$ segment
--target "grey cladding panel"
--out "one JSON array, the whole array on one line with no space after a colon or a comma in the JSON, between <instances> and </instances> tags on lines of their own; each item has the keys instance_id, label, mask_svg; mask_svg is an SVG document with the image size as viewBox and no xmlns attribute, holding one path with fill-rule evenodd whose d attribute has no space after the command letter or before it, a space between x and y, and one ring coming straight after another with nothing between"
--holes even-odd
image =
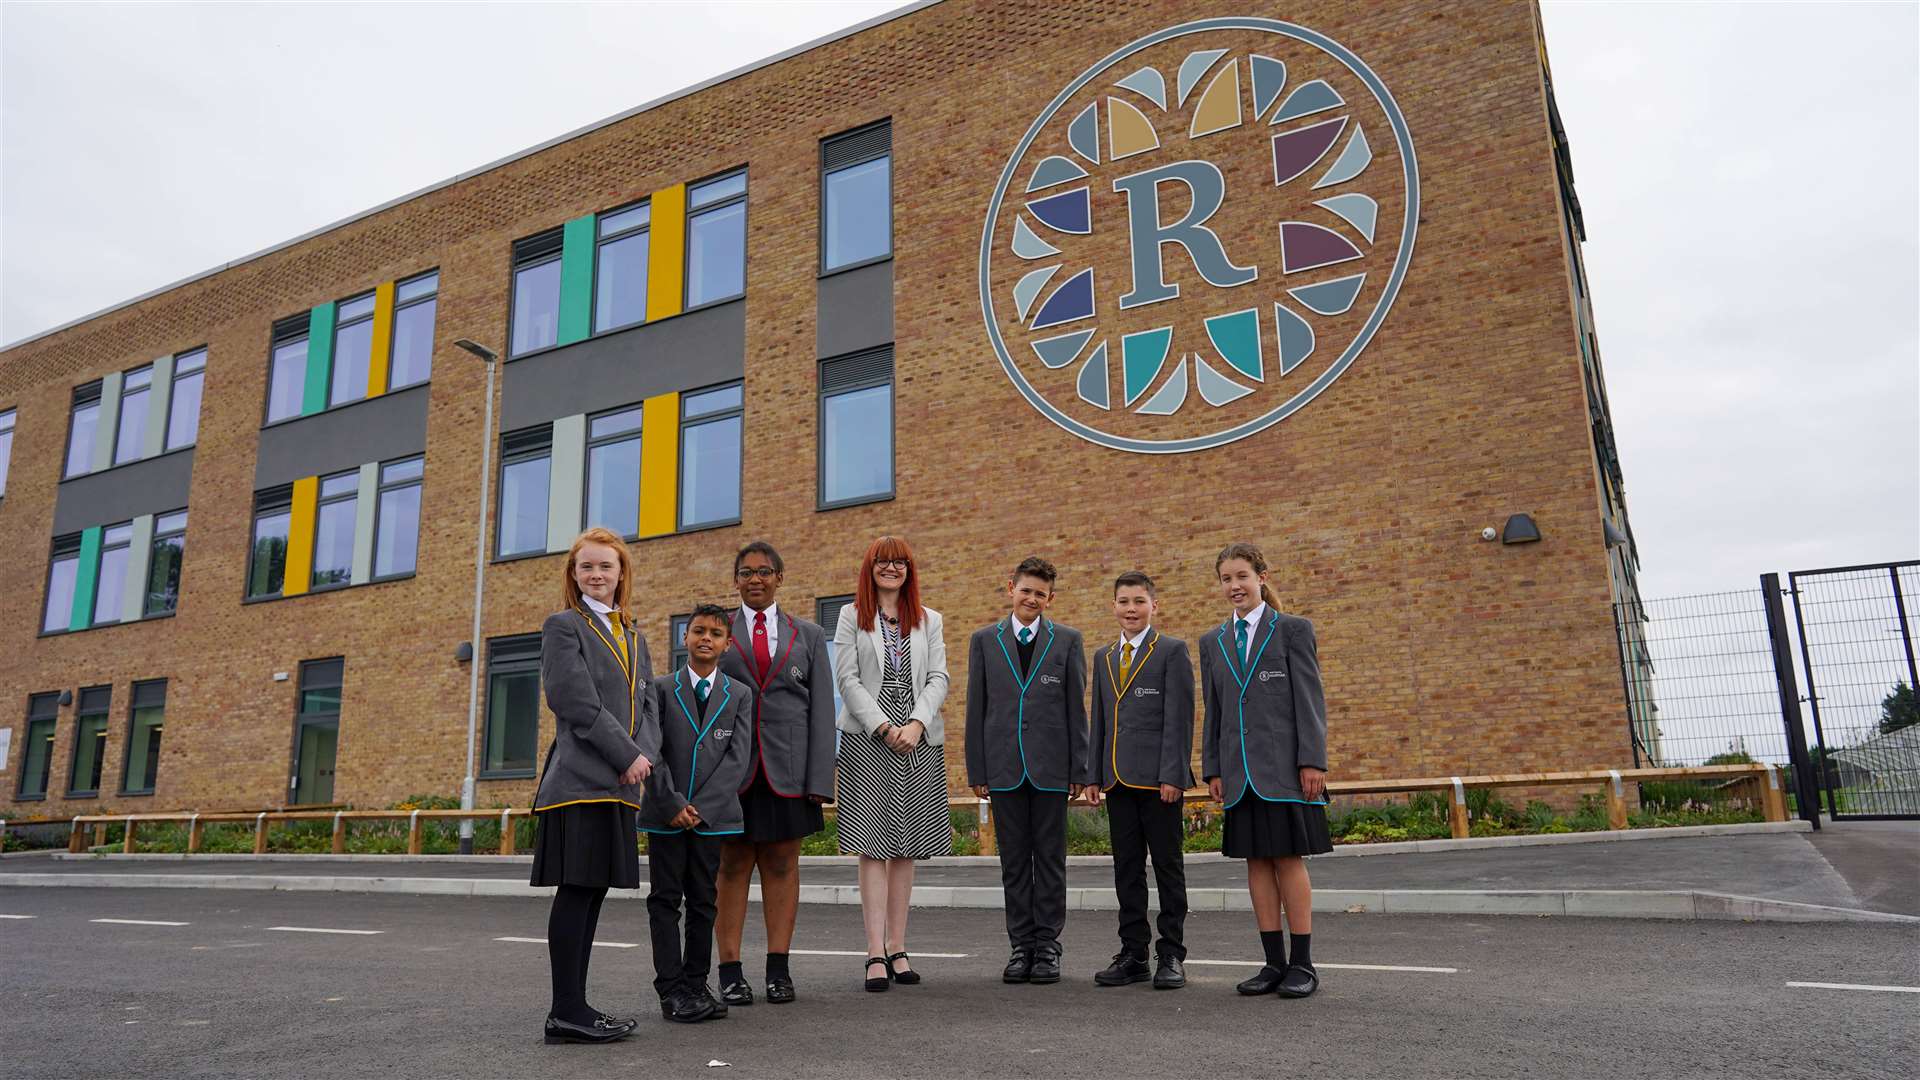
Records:
<instances>
[{"instance_id":1,"label":"grey cladding panel","mask_svg":"<svg viewBox=\"0 0 1920 1080\"><path fill-rule=\"evenodd\" d=\"M893 262L889 260L820 278L818 282L817 358L826 358L890 343L894 340L893 307Z\"/></svg>"},{"instance_id":2,"label":"grey cladding panel","mask_svg":"<svg viewBox=\"0 0 1920 1080\"><path fill-rule=\"evenodd\" d=\"M122 522L143 514L167 512L187 507L195 449L189 448L79 477L59 484L52 534L60 535L95 526Z\"/></svg>"},{"instance_id":3,"label":"grey cladding panel","mask_svg":"<svg viewBox=\"0 0 1920 1080\"><path fill-rule=\"evenodd\" d=\"M424 452L429 385L421 385L262 429L260 434L255 490L289 483L300 478L354 469L365 463L390 460Z\"/></svg>"},{"instance_id":4,"label":"grey cladding panel","mask_svg":"<svg viewBox=\"0 0 1920 1080\"><path fill-rule=\"evenodd\" d=\"M691 390L744 376L745 303L742 299L579 342L506 363L501 431L512 431L576 414L591 413L673 391Z\"/></svg>"}]
</instances>

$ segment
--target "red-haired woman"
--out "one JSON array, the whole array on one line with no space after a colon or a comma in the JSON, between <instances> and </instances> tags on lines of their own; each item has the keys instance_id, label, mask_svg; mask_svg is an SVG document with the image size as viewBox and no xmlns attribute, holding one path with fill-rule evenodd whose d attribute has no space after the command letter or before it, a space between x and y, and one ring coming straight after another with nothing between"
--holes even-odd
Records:
<instances>
[{"instance_id":1,"label":"red-haired woman","mask_svg":"<svg viewBox=\"0 0 1920 1080\"><path fill-rule=\"evenodd\" d=\"M906 953L906 928L916 860L952 853L940 708L949 688L941 613L921 605L917 567L908 544L899 538L884 536L871 543L860 565L855 604L842 608L834 635L834 670L843 705L836 722L842 733L837 794L839 849L859 855L859 889L867 941L865 989L883 992L893 982L910 985L920 981Z\"/></svg>"},{"instance_id":2,"label":"red-haired woman","mask_svg":"<svg viewBox=\"0 0 1920 1080\"><path fill-rule=\"evenodd\" d=\"M542 627L541 680L557 725L534 802L537 831L531 878L532 885L556 887L547 934L552 975L552 1006L545 1023L546 1042L610 1042L631 1033L636 1021L610 1017L587 1005L585 988L589 957L602 904L609 887L639 887L636 813L641 801L640 787L660 757L660 730L641 692L652 675L647 647L627 612L632 563L624 540L598 526L579 535L570 547L563 587L563 609L548 617Z\"/></svg>"}]
</instances>

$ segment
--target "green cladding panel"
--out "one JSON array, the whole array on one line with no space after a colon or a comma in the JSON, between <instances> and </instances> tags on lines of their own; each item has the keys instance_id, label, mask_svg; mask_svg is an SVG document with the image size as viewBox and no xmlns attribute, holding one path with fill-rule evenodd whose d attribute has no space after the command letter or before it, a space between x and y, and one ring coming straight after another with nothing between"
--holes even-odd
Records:
<instances>
[{"instance_id":1,"label":"green cladding panel","mask_svg":"<svg viewBox=\"0 0 1920 1080\"><path fill-rule=\"evenodd\" d=\"M96 597L103 527L96 526L84 530L82 534L69 626L69 630L77 631L87 629L90 625Z\"/></svg>"},{"instance_id":2,"label":"green cladding panel","mask_svg":"<svg viewBox=\"0 0 1920 1080\"><path fill-rule=\"evenodd\" d=\"M560 303L558 317L557 344L563 345L587 339L591 333L596 215L589 214L566 222L563 232Z\"/></svg>"},{"instance_id":3,"label":"green cladding panel","mask_svg":"<svg viewBox=\"0 0 1920 1080\"><path fill-rule=\"evenodd\" d=\"M302 415L311 415L325 410L329 395L336 314L336 303L328 302L312 308L310 315L306 375L302 411Z\"/></svg>"}]
</instances>

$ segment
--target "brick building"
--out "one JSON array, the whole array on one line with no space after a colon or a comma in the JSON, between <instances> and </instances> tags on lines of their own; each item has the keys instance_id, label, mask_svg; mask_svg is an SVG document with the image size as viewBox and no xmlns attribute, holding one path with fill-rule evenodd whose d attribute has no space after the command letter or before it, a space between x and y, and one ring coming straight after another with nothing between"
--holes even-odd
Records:
<instances>
[{"instance_id":1,"label":"brick building","mask_svg":"<svg viewBox=\"0 0 1920 1080\"><path fill-rule=\"evenodd\" d=\"M481 664L478 804L526 804L552 723L537 702L537 628L558 601L564 546L584 523L606 523L633 538L640 612L658 668L667 666L676 613L730 597L731 554L748 538L772 539L789 564L782 604L830 626L869 538L895 532L915 543L927 601L947 614L954 681L964 687L964 633L1001 615L1007 571L1030 552L1061 567L1056 617L1104 638L1112 576L1139 567L1161 582L1161 628L1192 639L1223 619L1212 554L1235 538L1263 544L1284 606L1317 622L1337 778L1619 765L1631 757L1611 603L1633 595L1633 555L1580 257L1581 220L1533 4L1302 2L1285 24L1228 3L946 2L901 10L26 341L0 357L0 648L0 817L340 802L376 807L414 793L457 794L465 772L470 663ZM468 662L482 445L491 446L483 632ZM452 344L466 337L502 354L492 428L484 428L484 364Z\"/></svg>"}]
</instances>

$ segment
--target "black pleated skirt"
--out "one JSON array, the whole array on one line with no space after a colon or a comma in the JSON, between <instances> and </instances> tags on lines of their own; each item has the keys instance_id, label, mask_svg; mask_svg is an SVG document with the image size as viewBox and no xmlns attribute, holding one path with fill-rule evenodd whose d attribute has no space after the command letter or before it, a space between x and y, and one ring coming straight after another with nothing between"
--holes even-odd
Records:
<instances>
[{"instance_id":1,"label":"black pleated skirt","mask_svg":"<svg viewBox=\"0 0 1920 1080\"><path fill-rule=\"evenodd\" d=\"M1221 853L1232 858L1271 858L1320 854L1331 851L1333 846L1325 806L1290 802L1269 802L1249 793L1225 813Z\"/></svg>"},{"instance_id":2,"label":"black pleated skirt","mask_svg":"<svg viewBox=\"0 0 1920 1080\"><path fill-rule=\"evenodd\" d=\"M536 834L530 883L534 886L575 886L593 888L639 888L640 878L637 845L637 813L633 807L617 802L586 802L559 807L536 814Z\"/></svg>"},{"instance_id":3,"label":"black pleated skirt","mask_svg":"<svg viewBox=\"0 0 1920 1080\"><path fill-rule=\"evenodd\" d=\"M754 844L773 843L805 837L825 829L824 815L821 806L803 795L796 797L781 796L770 787L764 770L757 770L754 780L740 796L744 821L743 839Z\"/></svg>"}]
</instances>

